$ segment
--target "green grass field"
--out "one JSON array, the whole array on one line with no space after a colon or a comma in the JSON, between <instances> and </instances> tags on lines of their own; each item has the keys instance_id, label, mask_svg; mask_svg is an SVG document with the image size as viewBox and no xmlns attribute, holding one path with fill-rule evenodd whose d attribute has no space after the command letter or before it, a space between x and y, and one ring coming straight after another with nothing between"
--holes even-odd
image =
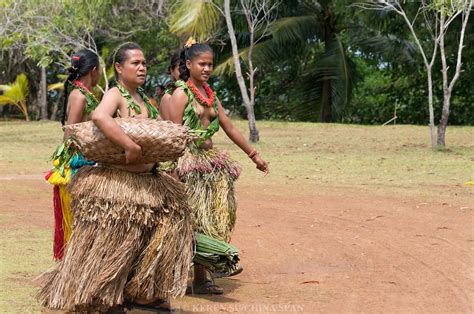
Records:
<instances>
[{"instance_id":1,"label":"green grass field","mask_svg":"<svg viewBox=\"0 0 474 314\"><path fill-rule=\"evenodd\" d=\"M386 194L395 194L399 196L451 196L454 187L461 187L466 200L474 188L467 183L474 181L474 127L448 127L446 151L434 151L430 148L428 127L421 126L400 125L394 126L362 126L335 124L269 122L258 122L262 141L255 147L270 164L271 173L265 180L266 188L288 188L293 193L311 194L316 190L344 188L352 188L371 193ZM18 313L23 312L39 312L40 308L33 299L35 289L29 280L51 265L51 252L52 230L29 224L12 227L12 223L29 217L17 217L3 200L8 195L36 202L38 195L34 195L36 189L19 180L1 179L0 224L2 232L0 239L0 312ZM48 122L0 122L0 177L23 175L32 175L39 178L50 166L48 159L62 137L60 123ZM232 156L242 164L245 171L238 184L252 186L260 174L244 154L226 138L221 130L216 137L215 146L230 151ZM235 121L236 125L246 134L246 121ZM50 199L50 190L44 189L41 199Z\"/></svg>"},{"instance_id":2,"label":"green grass field","mask_svg":"<svg viewBox=\"0 0 474 314\"><path fill-rule=\"evenodd\" d=\"M273 122L259 122L261 141L256 147L264 158L270 163L271 173L269 184L291 184L301 182L331 186L379 186L389 190L396 189L411 190L415 188L420 192L431 193L443 192L443 186L462 184L473 180L474 142L474 127L449 127L447 135L447 151L434 151L430 149L428 127L407 125L389 126L362 126L334 124L295 123ZM50 168L47 160L61 139L61 129L59 123L49 122L24 123L20 122L0 122L0 174L40 174ZM230 151L233 157L241 162L245 171L244 180L252 181L259 173L249 170L253 166L239 149L226 138L223 132L219 132L215 141L217 147ZM246 134L246 123L242 121L235 121L239 128Z\"/></svg>"}]
</instances>

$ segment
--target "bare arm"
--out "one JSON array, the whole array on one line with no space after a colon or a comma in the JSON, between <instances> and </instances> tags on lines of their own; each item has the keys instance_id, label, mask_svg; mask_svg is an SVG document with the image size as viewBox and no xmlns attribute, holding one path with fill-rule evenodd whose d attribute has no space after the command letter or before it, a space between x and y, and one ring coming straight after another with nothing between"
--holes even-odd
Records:
<instances>
[{"instance_id":1,"label":"bare arm","mask_svg":"<svg viewBox=\"0 0 474 314\"><path fill-rule=\"evenodd\" d=\"M122 147L125 151L126 163L130 163L139 160L141 157L141 147L134 142L128 137L114 120L113 116L119 107L119 105L123 98L115 87L105 94L99 105L94 111L92 115L92 119L94 123L104 134L109 139L114 143Z\"/></svg>"},{"instance_id":2,"label":"bare arm","mask_svg":"<svg viewBox=\"0 0 474 314\"><path fill-rule=\"evenodd\" d=\"M268 164L257 154L255 149L250 145L240 132L232 123L228 117L227 117L219 100L218 100L218 112L220 125L228 137L249 156L256 165L258 169L268 174L269 172Z\"/></svg>"},{"instance_id":3,"label":"bare arm","mask_svg":"<svg viewBox=\"0 0 474 314\"><path fill-rule=\"evenodd\" d=\"M167 119L177 124L182 124L183 117L184 113L188 100L188 98L182 88L177 88L171 97L170 102L173 106L169 106L168 115Z\"/></svg>"},{"instance_id":4,"label":"bare arm","mask_svg":"<svg viewBox=\"0 0 474 314\"><path fill-rule=\"evenodd\" d=\"M248 155L253 151L252 147L246 140L240 132L232 123L225 113L219 100L218 102L218 107L219 121L220 125L225 132L228 137Z\"/></svg>"},{"instance_id":5,"label":"bare arm","mask_svg":"<svg viewBox=\"0 0 474 314\"><path fill-rule=\"evenodd\" d=\"M86 100L85 96L76 89L69 94L67 107L68 109L66 125L72 124L79 123L83 121L84 110L86 106ZM68 138L70 134L69 130L64 131L64 138Z\"/></svg>"}]
</instances>

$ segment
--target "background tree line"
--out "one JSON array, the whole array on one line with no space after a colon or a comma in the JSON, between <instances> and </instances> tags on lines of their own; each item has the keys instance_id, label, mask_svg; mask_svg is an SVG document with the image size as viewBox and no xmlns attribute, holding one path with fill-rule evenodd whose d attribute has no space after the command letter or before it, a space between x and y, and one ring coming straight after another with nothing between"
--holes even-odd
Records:
<instances>
[{"instance_id":1,"label":"background tree line","mask_svg":"<svg viewBox=\"0 0 474 314\"><path fill-rule=\"evenodd\" d=\"M124 41L135 41L142 46L149 60L149 78L146 86L151 95L156 85L167 80L165 73L170 56L191 35L212 45L216 54L215 76L211 82L226 108L235 114L248 118L250 108L257 119L281 119L291 121L333 122L371 124L381 124L396 116L396 122L427 125L429 121L425 68L414 38L404 20L392 10L354 5L354 1L269 0L263 1L241 0L180 0L151 0L141 1L110 0L74 1L0 0L0 15L4 21L0 27L0 84L13 83L19 74L24 73L28 79L27 108L30 119L56 119L62 91L53 85L62 82L69 56L74 49L87 48L95 51L101 56L104 67L104 78L100 88L107 89L110 76L110 57L115 46ZM474 24L471 19L466 25L462 55L462 72L453 89L450 105L449 124L470 125L474 123L474 96L472 92L474 77L474 50L470 48L474 40ZM429 6L420 11L420 5L427 2L396 1L412 20L423 47L429 49L433 44L429 22L435 24L444 11L457 5L472 6L472 0L436 0L428 2L439 7ZM463 20L461 14L452 20L444 38L449 75L453 76ZM436 56L433 65L433 111L438 123L443 104L442 58ZM20 106L0 106L1 115L8 117L21 116ZM236 65L242 69L241 82L235 77ZM373 4L381 1L361 1L360 4ZM229 14L232 30L230 34L226 8ZM262 10L262 2L268 6Z\"/></svg>"}]
</instances>

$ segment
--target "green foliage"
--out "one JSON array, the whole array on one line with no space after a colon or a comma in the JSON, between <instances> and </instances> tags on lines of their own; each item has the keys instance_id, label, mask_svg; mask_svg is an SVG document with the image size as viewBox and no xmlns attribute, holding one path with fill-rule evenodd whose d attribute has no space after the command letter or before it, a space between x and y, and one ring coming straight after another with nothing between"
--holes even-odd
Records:
<instances>
[{"instance_id":1,"label":"green foliage","mask_svg":"<svg viewBox=\"0 0 474 314\"><path fill-rule=\"evenodd\" d=\"M209 35L216 31L220 23L222 17L216 6L212 5L212 1L206 0L184 0L179 2L174 8L170 21L171 26L170 30L178 35L178 36L183 37L193 36L197 41L204 41L209 39Z\"/></svg>"},{"instance_id":2,"label":"green foliage","mask_svg":"<svg viewBox=\"0 0 474 314\"><path fill-rule=\"evenodd\" d=\"M26 102L29 91L27 78L25 74L21 74L16 77L15 83L9 84L0 85L0 90L3 91L3 95L0 95L0 106L5 105L13 105L19 108L27 121L29 120L27 106Z\"/></svg>"},{"instance_id":3,"label":"green foliage","mask_svg":"<svg viewBox=\"0 0 474 314\"><path fill-rule=\"evenodd\" d=\"M349 123L381 124L393 117L396 107L397 123L427 124L428 120L426 88L426 78L418 51L403 21L393 13L359 10L348 5L347 1L288 0L281 2L276 20L269 30L269 34L256 45L253 52L254 62L257 66L255 113L258 119L278 119L296 121L319 121L323 93L330 93L333 121ZM169 81L167 73L170 56L192 34L200 40L210 39L216 55L214 74L211 83L224 106L233 112L246 117L239 89L234 76L234 67L225 23L210 1L166 1L165 17L157 18L150 4L158 1L146 1L135 7L136 1L114 0L72 1L0 0L0 17L9 12L10 21L23 21L15 24L6 22L0 30L0 49L5 57L0 63L0 71L3 80L13 81L17 74L25 72L32 83L28 104L32 104L38 88L35 64L47 66L47 76L50 89L50 108L61 101L58 91L64 78L68 55L73 50L86 46L100 53L102 67L106 67L106 77L110 80L113 75L110 56L114 48L124 41L134 41L142 46L148 61L148 77L145 87L148 95L153 94L156 86ZM453 92L450 111L450 124L474 124L474 49L469 49L474 43L474 23L468 23L463 56L463 70ZM244 77L246 72L249 35L245 19L241 14L233 14ZM446 34L446 55L450 65L455 59L460 21L457 17L450 26L454 31ZM438 58L433 66L435 115L439 116L442 104L441 64ZM452 15L466 0L436 1L430 2L433 10L446 10L446 16ZM415 25L424 40L421 45L428 45L430 36L420 16ZM413 16L420 3L405 1L407 13ZM323 91L323 82L331 82L329 90ZM105 89L106 84L103 76L98 85ZM232 7L238 7L240 1L232 1ZM450 67L448 76L452 77L454 67Z\"/></svg>"},{"instance_id":4,"label":"green foliage","mask_svg":"<svg viewBox=\"0 0 474 314\"><path fill-rule=\"evenodd\" d=\"M428 9L438 12L448 17L460 12L469 4L470 0L432 0L431 3L428 3Z\"/></svg>"}]
</instances>

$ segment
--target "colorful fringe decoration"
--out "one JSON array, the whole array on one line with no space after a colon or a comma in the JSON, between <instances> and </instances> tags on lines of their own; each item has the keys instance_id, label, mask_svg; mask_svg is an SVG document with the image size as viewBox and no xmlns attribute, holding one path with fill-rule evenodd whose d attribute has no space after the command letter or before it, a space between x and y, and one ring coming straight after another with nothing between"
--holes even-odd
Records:
<instances>
[{"instance_id":1,"label":"colorful fringe decoration","mask_svg":"<svg viewBox=\"0 0 474 314\"><path fill-rule=\"evenodd\" d=\"M78 153L76 153L72 158L69 163L69 166L71 170L71 176L73 176L77 170L84 166L88 165L91 166L95 164L97 162L93 161L90 161L84 158L82 154Z\"/></svg>"},{"instance_id":2,"label":"colorful fringe decoration","mask_svg":"<svg viewBox=\"0 0 474 314\"><path fill-rule=\"evenodd\" d=\"M54 168L44 177L48 182L53 185L53 201L55 228L53 246L53 255L55 260L61 260L63 257L63 252L65 247L71 236L73 221L73 215L71 209L71 198L69 192L67 191L67 187L70 182L73 175L78 169L85 165L92 165L96 162L87 161L80 153L74 153L74 155L68 157L67 160L68 164L63 166L60 158L54 159ZM72 150L66 147L61 150L63 152Z\"/></svg>"},{"instance_id":3,"label":"colorful fringe decoration","mask_svg":"<svg viewBox=\"0 0 474 314\"><path fill-rule=\"evenodd\" d=\"M181 177L185 177L193 173L198 173L211 175L217 175L217 173L222 172L229 176L229 180L236 181L240 175L241 171L240 165L235 161L230 158L228 152L215 149L205 150L191 147L185 152L184 156L179 159L178 166L178 175Z\"/></svg>"},{"instance_id":4,"label":"colorful fringe decoration","mask_svg":"<svg viewBox=\"0 0 474 314\"><path fill-rule=\"evenodd\" d=\"M54 217L54 232L53 253L55 260L61 260L63 257L64 249L64 245L65 241L64 240L63 219L63 215L62 204L60 195L59 186L53 186L53 195Z\"/></svg>"},{"instance_id":5,"label":"colorful fringe decoration","mask_svg":"<svg viewBox=\"0 0 474 314\"><path fill-rule=\"evenodd\" d=\"M62 227L64 235L64 246L69 240L71 235L73 222L73 216L71 208L71 202L70 195L67 190L67 186L62 185L60 186L59 187L59 191L61 203L62 213Z\"/></svg>"},{"instance_id":6,"label":"colorful fringe decoration","mask_svg":"<svg viewBox=\"0 0 474 314\"><path fill-rule=\"evenodd\" d=\"M184 185L165 174L154 176L147 174L137 174L111 168L86 166L78 170L68 188L71 195L75 224L63 258L53 269L42 275L45 281L38 295L41 304L49 308L78 312L106 311L115 305L122 304L125 298L131 301L138 299L150 301L184 296L187 285L187 278L193 254L193 233L191 219L191 211L187 204Z\"/></svg>"},{"instance_id":7,"label":"colorful fringe decoration","mask_svg":"<svg viewBox=\"0 0 474 314\"><path fill-rule=\"evenodd\" d=\"M68 185L71 179L71 169L67 166L64 170L64 175L61 175L61 174L58 168L53 168L53 169L50 174L46 180L51 184L55 186L64 186Z\"/></svg>"},{"instance_id":8,"label":"colorful fringe decoration","mask_svg":"<svg viewBox=\"0 0 474 314\"><path fill-rule=\"evenodd\" d=\"M54 186L53 191L54 228L53 255L55 260L62 260L65 246L70 237L72 226L72 214L70 206L70 196L66 189L66 187L70 180L71 176L71 169L68 167L64 169L64 178L60 173L59 168L56 167L46 175L45 179Z\"/></svg>"},{"instance_id":9,"label":"colorful fringe decoration","mask_svg":"<svg viewBox=\"0 0 474 314\"><path fill-rule=\"evenodd\" d=\"M193 210L193 220L195 231L199 232L218 240L230 242L231 235L234 228L236 217L236 202L234 192L234 182L239 177L241 170L240 166L229 157L228 153L220 151L216 149L206 150L198 149L194 147L190 147L178 161L177 171L181 180L185 182L187 191L189 204Z\"/></svg>"}]
</instances>

